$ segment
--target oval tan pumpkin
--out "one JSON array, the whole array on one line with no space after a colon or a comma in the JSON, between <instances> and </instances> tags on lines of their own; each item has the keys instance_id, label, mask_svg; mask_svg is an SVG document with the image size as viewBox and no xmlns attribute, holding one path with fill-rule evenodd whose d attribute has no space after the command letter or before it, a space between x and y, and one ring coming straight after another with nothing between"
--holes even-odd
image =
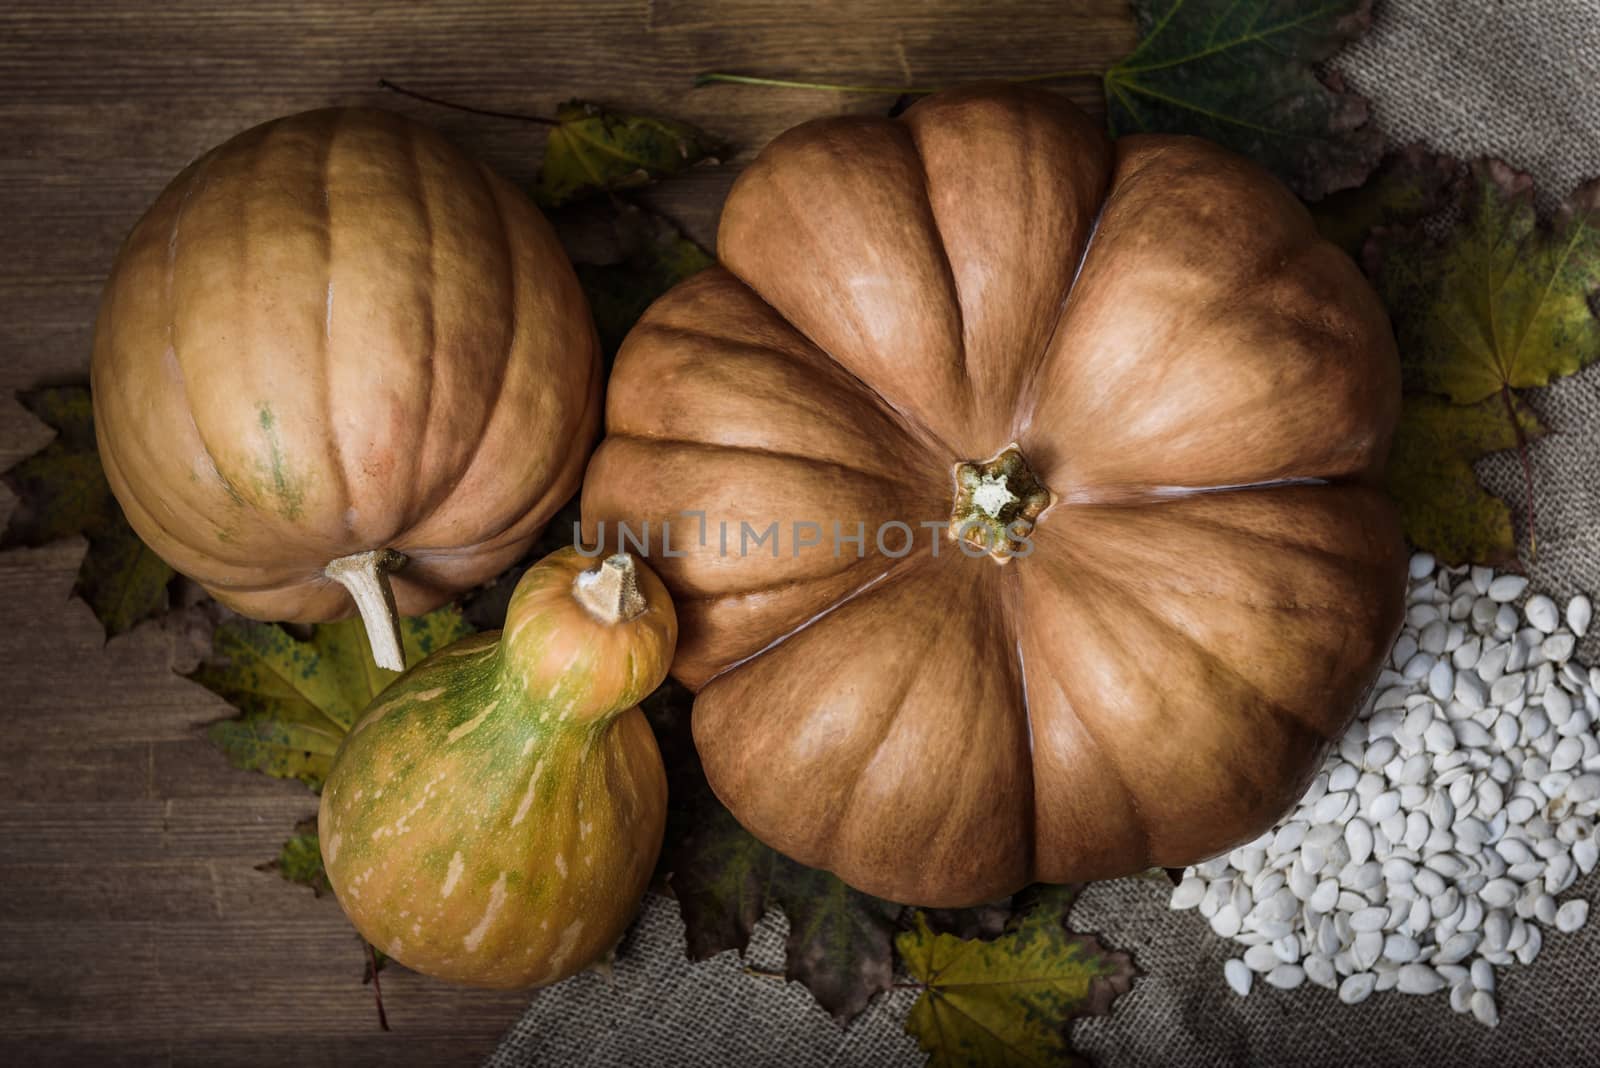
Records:
<instances>
[{"instance_id":1,"label":"oval tan pumpkin","mask_svg":"<svg viewBox=\"0 0 1600 1068\"><path fill-rule=\"evenodd\" d=\"M570 264L538 209L511 185L419 123L381 110L332 109L298 114L250 129L197 160L176 178L129 234L106 285L95 333L92 384L100 452L113 490L139 535L161 556L236 611L261 619L321 621L347 615L357 594L378 656L400 654L384 614L387 595L404 615L424 612L508 567L573 491L598 428L600 366L593 324Z\"/></svg>"},{"instance_id":2,"label":"oval tan pumpkin","mask_svg":"<svg viewBox=\"0 0 1600 1068\"><path fill-rule=\"evenodd\" d=\"M653 306L625 343L609 385L606 438L589 467L582 508L589 537L649 523L652 560L677 601L682 630L674 673L697 691L693 730L712 787L742 823L770 845L876 895L923 905L968 905L1012 892L1032 880L1068 882L1194 862L1260 833L1293 801L1372 683L1401 619L1405 557L1394 510L1378 485L1400 401L1397 357L1384 311L1353 263L1319 237L1305 208L1255 166L1197 139L1137 135L1115 143L1060 97L1009 87L935 94L896 120L833 117L796 128L771 143L734 186L720 221L718 266L681 285Z\"/></svg>"}]
</instances>

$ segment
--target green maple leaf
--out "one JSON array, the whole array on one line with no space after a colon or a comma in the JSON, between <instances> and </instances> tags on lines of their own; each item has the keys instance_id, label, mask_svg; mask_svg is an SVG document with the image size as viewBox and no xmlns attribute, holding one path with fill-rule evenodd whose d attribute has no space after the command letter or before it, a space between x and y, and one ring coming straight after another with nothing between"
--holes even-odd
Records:
<instances>
[{"instance_id":1,"label":"green maple leaf","mask_svg":"<svg viewBox=\"0 0 1600 1068\"><path fill-rule=\"evenodd\" d=\"M1500 396L1492 396L1470 405L1456 405L1431 394L1408 395L1392 449L1387 474L1387 487L1399 506L1403 525L1409 540L1451 562L1507 563L1515 559L1514 538L1510 509L1479 486L1471 463L1489 453L1517 447L1520 442ZM1545 434L1545 428L1525 402L1512 401L1526 441Z\"/></svg>"},{"instance_id":2,"label":"green maple leaf","mask_svg":"<svg viewBox=\"0 0 1600 1068\"><path fill-rule=\"evenodd\" d=\"M1381 156L1381 135L1367 124L1367 103L1334 81L1318 77L1317 67L1366 30L1370 22L1370 0L1132 0L1142 36L1138 48L1104 74L1108 121L1114 136L1140 132L1188 133L1207 137L1264 165L1308 200L1361 183Z\"/></svg>"},{"instance_id":3,"label":"green maple leaf","mask_svg":"<svg viewBox=\"0 0 1600 1068\"><path fill-rule=\"evenodd\" d=\"M277 858L258 866L258 870L276 872L286 881L309 887L318 898L331 890L320 851L316 817L314 816L297 824L291 837L285 841Z\"/></svg>"},{"instance_id":4,"label":"green maple leaf","mask_svg":"<svg viewBox=\"0 0 1600 1068\"><path fill-rule=\"evenodd\" d=\"M108 639L167 609L168 588L175 573L140 540L126 520L106 480L96 449L91 398L86 387L57 387L22 393L17 398L30 412L58 433L45 448L21 461L4 475L7 486L20 498L0 542L0 549L40 546L76 535L84 536L88 544L73 591L85 600L104 626Z\"/></svg>"},{"instance_id":5,"label":"green maple leaf","mask_svg":"<svg viewBox=\"0 0 1600 1068\"><path fill-rule=\"evenodd\" d=\"M1106 950L1095 937L1070 933L1064 918L1077 893L1077 886L1039 887L1032 907L1015 919L1006 932L992 941L969 940L933 932L921 915L895 941L903 964L923 990L904 1023L929 1055L932 1068L1024 1066L1082 1064L1069 1045L1067 1026L1077 1016L1105 1013L1115 998L1128 990L1136 971L1128 954Z\"/></svg>"},{"instance_id":6,"label":"green maple leaf","mask_svg":"<svg viewBox=\"0 0 1600 1068\"><path fill-rule=\"evenodd\" d=\"M1440 211L1451 196L1461 164L1451 157L1434 154L1422 145L1406 146L1386 156L1372 175L1361 187L1333 193L1310 208L1322 235L1359 260L1369 234L1381 227L1411 227Z\"/></svg>"},{"instance_id":7,"label":"green maple leaf","mask_svg":"<svg viewBox=\"0 0 1600 1068\"><path fill-rule=\"evenodd\" d=\"M559 207L581 197L640 186L663 176L674 175L704 160L712 160L720 146L692 125L676 121L611 112L589 102L571 101L558 109L534 189L535 200L545 208Z\"/></svg>"},{"instance_id":8,"label":"green maple leaf","mask_svg":"<svg viewBox=\"0 0 1600 1068\"><path fill-rule=\"evenodd\" d=\"M680 904L690 959L703 960L727 950L744 951L756 924L769 907L781 907L790 922L786 948L786 976L802 983L833 1016L845 1021L860 1013L873 996L893 983L892 936L903 907L853 890L831 874L797 864L753 838L716 799L706 783L687 733L690 694L671 680L644 703L660 741L669 776L669 817L660 869Z\"/></svg>"},{"instance_id":9,"label":"green maple leaf","mask_svg":"<svg viewBox=\"0 0 1600 1068\"><path fill-rule=\"evenodd\" d=\"M1475 163L1462 190L1459 221L1443 238L1428 241L1412 227L1380 228L1366 244L1367 267L1394 320L1407 395L1388 473L1388 483L1400 502L1408 538L1446 561L1502 564L1515 559L1516 547L1507 507L1484 492L1470 476L1470 462L1489 451L1525 445L1545 429L1516 392L1571 374L1600 357L1600 322L1593 307L1600 290L1600 181L1580 188L1561 208L1550 226L1540 226L1534 209L1532 181L1496 160ZM1530 548L1536 552L1533 485L1528 479Z\"/></svg>"},{"instance_id":10,"label":"green maple leaf","mask_svg":"<svg viewBox=\"0 0 1600 1068\"><path fill-rule=\"evenodd\" d=\"M1447 395L1455 404L1472 404L1503 390L1536 387L1578 370L1600 355L1600 326L1591 304L1600 288L1600 181L1579 189L1560 209L1551 227L1540 227L1534 210L1532 180L1496 160L1476 162L1464 190L1460 223L1441 241L1420 241L1407 230L1379 236L1372 247L1371 270L1395 320L1407 387Z\"/></svg>"},{"instance_id":11,"label":"green maple leaf","mask_svg":"<svg viewBox=\"0 0 1600 1068\"><path fill-rule=\"evenodd\" d=\"M282 778L295 778L319 791L341 741L361 712L399 674L374 665L360 619L316 625L308 642L296 639L280 626L241 620L223 625L214 633L214 656L188 675L239 709L240 716L211 724L206 734L234 766ZM415 663L472 631L453 606L423 616L402 619L401 632L408 663Z\"/></svg>"}]
</instances>

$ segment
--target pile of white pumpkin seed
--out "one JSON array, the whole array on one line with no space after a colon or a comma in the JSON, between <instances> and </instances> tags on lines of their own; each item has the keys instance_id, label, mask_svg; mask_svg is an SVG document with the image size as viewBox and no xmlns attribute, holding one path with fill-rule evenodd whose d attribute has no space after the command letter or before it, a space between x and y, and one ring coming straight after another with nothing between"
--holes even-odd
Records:
<instances>
[{"instance_id":1,"label":"pile of white pumpkin seed","mask_svg":"<svg viewBox=\"0 0 1600 1068\"><path fill-rule=\"evenodd\" d=\"M1534 963L1547 932L1574 933L1588 920L1587 900L1559 898L1600 861L1594 823L1600 812L1600 667L1586 669L1571 657L1591 622L1592 602L1580 594L1562 607L1543 594L1527 595L1527 579L1485 568L1440 568L1428 553L1411 558L1406 620L1372 696L1290 816L1249 844L1187 870L1170 898L1173 909L1198 908L1216 933L1248 948L1224 967L1226 982L1241 996L1249 993L1258 974L1268 985L1289 990L1310 980L1353 1005L1382 990L1421 995L1447 991L1451 1008L1496 1026L1495 967Z\"/></svg>"}]
</instances>

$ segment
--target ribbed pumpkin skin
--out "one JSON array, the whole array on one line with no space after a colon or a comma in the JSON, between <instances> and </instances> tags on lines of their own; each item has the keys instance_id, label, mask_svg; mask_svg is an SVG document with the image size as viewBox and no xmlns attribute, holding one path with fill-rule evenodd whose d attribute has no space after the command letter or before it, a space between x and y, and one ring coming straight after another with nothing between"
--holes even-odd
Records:
<instances>
[{"instance_id":1,"label":"ribbed pumpkin skin","mask_svg":"<svg viewBox=\"0 0 1600 1068\"><path fill-rule=\"evenodd\" d=\"M607 393L607 432L583 485L586 534L615 544L618 520L651 530L651 559L676 599L684 631L673 673L697 691L692 729L710 784L736 817L768 845L892 901L949 907L991 900L1033 881L1068 882L1193 863L1261 832L1293 801L1374 680L1403 613L1405 553L1394 509L1379 484L1399 405L1399 363L1384 310L1351 260L1319 237L1306 209L1258 167L1198 139L1139 135L1115 142L1057 95L1018 88L978 87L927 97L898 118L819 119L783 134L739 177L723 209L717 266L680 285L648 310L621 349ZM971 558L923 523L950 522L962 467L994 458L1013 442L1050 495L1022 559ZM779 541L740 552L741 522L758 534L776 522ZM807 549L790 532L801 522L820 524L822 545ZM864 551L831 541L833 525L865 533Z\"/></svg>"},{"instance_id":2,"label":"ribbed pumpkin skin","mask_svg":"<svg viewBox=\"0 0 1600 1068\"><path fill-rule=\"evenodd\" d=\"M677 632L672 604L657 578L641 567L640 584L648 608L636 619L608 626L594 619L569 596L573 578L592 563L567 548L527 571L513 596L504 632L471 636L427 658L380 694L343 743L323 790L318 830L328 876L346 913L367 940L407 966L439 978L495 988L543 985L576 973L613 946L632 919L652 873L665 828L666 782L659 750L638 703L665 677Z\"/></svg>"},{"instance_id":3,"label":"ribbed pumpkin skin","mask_svg":"<svg viewBox=\"0 0 1600 1068\"><path fill-rule=\"evenodd\" d=\"M105 288L95 334L92 381L100 453L112 487L137 532L159 554L226 604L256 618L321 621L349 614L351 598L322 571L334 559L365 550L395 549L410 559L392 581L400 612L418 614L502 570L525 550L552 513L574 492L599 419L600 361L586 301L552 230L526 196L423 125L381 110L333 109L295 115L248 130L197 160L176 178L128 236Z\"/></svg>"}]
</instances>

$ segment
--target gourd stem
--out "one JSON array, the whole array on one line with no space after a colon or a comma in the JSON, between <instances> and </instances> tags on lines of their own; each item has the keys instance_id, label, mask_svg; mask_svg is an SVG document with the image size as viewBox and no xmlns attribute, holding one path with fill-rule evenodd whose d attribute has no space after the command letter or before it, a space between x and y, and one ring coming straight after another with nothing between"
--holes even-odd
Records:
<instances>
[{"instance_id":1,"label":"gourd stem","mask_svg":"<svg viewBox=\"0 0 1600 1068\"><path fill-rule=\"evenodd\" d=\"M639 589L637 569L632 555L619 552L608 557L595 568L579 573L573 583L573 596L596 618L610 626L633 619L645 611L647 604Z\"/></svg>"},{"instance_id":2,"label":"gourd stem","mask_svg":"<svg viewBox=\"0 0 1600 1068\"><path fill-rule=\"evenodd\" d=\"M388 575L405 564L406 556L393 550L384 549L356 553L331 561L324 573L345 587L351 595L361 615L375 663L381 667L396 671L405 670L405 657L399 626L399 617Z\"/></svg>"}]
</instances>

